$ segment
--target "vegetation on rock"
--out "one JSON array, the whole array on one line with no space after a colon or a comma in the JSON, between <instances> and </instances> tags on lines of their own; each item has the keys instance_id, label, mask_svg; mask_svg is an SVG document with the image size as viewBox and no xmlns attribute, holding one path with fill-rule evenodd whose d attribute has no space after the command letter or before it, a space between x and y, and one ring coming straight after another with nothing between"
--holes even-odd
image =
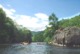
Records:
<instances>
[{"instance_id":1,"label":"vegetation on rock","mask_svg":"<svg viewBox=\"0 0 80 54\"><path fill-rule=\"evenodd\" d=\"M42 31L42 33L38 33L38 35L34 36L34 39L36 42L42 40L42 42L51 42L54 41L60 44L67 44L67 45L70 45L70 43L71 43L71 45L73 45L70 41L72 41L74 44L79 44L79 43L77 43L76 41L78 41L75 39L75 36L76 38L78 37L80 39L80 37L78 37L79 36L79 28L80 28L80 15L78 15L69 19L62 19L62 20L58 20L58 19L55 14L51 14L48 19L49 20L49 26L46 26L46 29L44 31ZM64 35L66 35L66 37L64 38ZM75 39L75 41L72 40ZM77 29L76 31L75 29ZM69 34L70 32L71 34ZM68 39L70 40L68 41ZM67 38L67 41L66 38ZM65 41L62 41L65 40ZM67 30L65 31L65 30ZM73 34L73 33L75 33ZM67 32L66 31L67 31ZM72 33L71 32L72 32ZM67 34L66 34L67 33ZM76 43L75 42L76 42Z\"/></svg>"}]
</instances>

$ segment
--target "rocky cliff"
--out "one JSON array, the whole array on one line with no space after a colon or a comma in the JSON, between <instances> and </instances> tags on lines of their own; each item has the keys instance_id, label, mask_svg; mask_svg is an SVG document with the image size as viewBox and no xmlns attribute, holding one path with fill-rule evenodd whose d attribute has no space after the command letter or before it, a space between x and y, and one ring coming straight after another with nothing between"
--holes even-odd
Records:
<instances>
[{"instance_id":1,"label":"rocky cliff","mask_svg":"<svg viewBox=\"0 0 80 54\"><path fill-rule=\"evenodd\" d=\"M62 44L68 46L80 45L80 28L76 27L68 27L64 29L60 29L56 31L54 37L53 38L53 42L58 44Z\"/></svg>"}]
</instances>

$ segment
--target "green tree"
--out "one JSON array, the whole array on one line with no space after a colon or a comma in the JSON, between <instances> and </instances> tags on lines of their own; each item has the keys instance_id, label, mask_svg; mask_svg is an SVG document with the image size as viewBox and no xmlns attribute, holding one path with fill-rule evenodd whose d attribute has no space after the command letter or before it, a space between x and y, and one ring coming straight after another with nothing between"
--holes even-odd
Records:
<instances>
[{"instance_id":1,"label":"green tree","mask_svg":"<svg viewBox=\"0 0 80 54\"><path fill-rule=\"evenodd\" d=\"M64 28L74 26L80 27L80 15L79 15L77 16L76 16L70 19L64 19L60 21L59 22L59 27Z\"/></svg>"},{"instance_id":2,"label":"green tree","mask_svg":"<svg viewBox=\"0 0 80 54\"><path fill-rule=\"evenodd\" d=\"M4 11L2 11L4 10L0 8L0 44L5 43L19 43L23 41L29 42L30 43L32 41L31 36L32 38L32 34L31 31L26 28L22 27L21 29L19 25L18 27L15 22L14 24L14 22L11 18L7 17Z\"/></svg>"},{"instance_id":3,"label":"green tree","mask_svg":"<svg viewBox=\"0 0 80 54\"><path fill-rule=\"evenodd\" d=\"M37 34L35 34L32 38L33 42L43 42L44 41L43 32L43 31L39 31L41 32L37 32Z\"/></svg>"},{"instance_id":4,"label":"green tree","mask_svg":"<svg viewBox=\"0 0 80 54\"><path fill-rule=\"evenodd\" d=\"M50 40L53 36L55 31L57 30L59 26L58 25L58 19L55 14L53 14L49 16L49 28L48 25L44 31L44 34L43 35L45 39L44 40L44 41L48 42L46 41L50 41Z\"/></svg>"},{"instance_id":5,"label":"green tree","mask_svg":"<svg viewBox=\"0 0 80 54\"><path fill-rule=\"evenodd\" d=\"M6 42L5 38L6 40L6 36L5 36L7 33L5 29L5 23L6 15L4 11L2 11L4 10L0 8L0 43Z\"/></svg>"},{"instance_id":6,"label":"green tree","mask_svg":"<svg viewBox=\"0 0 80 54\"><path fill-rule=\"evenodd\" d=\"M8 17L6 17L5 23L6 27L5 25L5 30L6 30L9 37L10 43L12 42L13 44L15 41L15 35L14 31L16 27L14 24L14 21Z\"/></svg>"},{"instance_id":7,"label":"green tree","mask_svg":"<svg viewBox=\"0 0 80 54\"><path fill-rule=\"evenodd\" d=\"M58 19L55 14L53 14L49 16L49 24L53 29L54 30L58 29Z\"/></svg>"},{"instance_id":8,"label":"green tree","mask_svg":"<svg viewBox=\"0 0 80 54\"><path fill-rule=\"evenodd\" d=\"M26 42L31 43L32 41L32 37L31 39L32 35L31 31L24 27L20 27L22 28L19 28L18 32L18 36L17 37L18 42Z\"/></svg>"}]
</instances>

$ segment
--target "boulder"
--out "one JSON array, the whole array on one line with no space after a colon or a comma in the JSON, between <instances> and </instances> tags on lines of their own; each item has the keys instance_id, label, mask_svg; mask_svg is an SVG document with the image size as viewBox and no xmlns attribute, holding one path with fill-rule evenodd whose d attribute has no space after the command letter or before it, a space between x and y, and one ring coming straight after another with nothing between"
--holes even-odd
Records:
<instances>
[{"instance_id":1,"label":"boulder","mask_svg":"<svg viewBox=\"0 0 80 54\"><path fill-rule=\"evenodd\" d=\"M67 46L80 45L80 28L78 27L68 27L64 29L60 29L56 31L54 36L53 39L54 37L53 42L55 43L62 44Z\"/></svg>"}]
</instances>

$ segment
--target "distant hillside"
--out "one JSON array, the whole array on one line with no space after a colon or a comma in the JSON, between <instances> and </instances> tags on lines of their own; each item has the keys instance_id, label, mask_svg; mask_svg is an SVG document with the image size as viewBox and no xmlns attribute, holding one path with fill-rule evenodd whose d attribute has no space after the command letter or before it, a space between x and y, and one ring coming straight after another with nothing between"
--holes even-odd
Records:
<instances>
[{"instance_id":1,"label":"distant hillside","mask_svg":"<svg viewBox=\"0 0 80 54\"><path fill-rule=\"evenodd\" d=\"M44 33L45 32L41 31L36 31L38 32L32 31L32 36L33 34L32 39L32 41L35 42L43 42L44 40L43 32Z\"/></svg>"},{"instance_id":2,"label":"distant hillside","mask_svg":"<svg viewBox=\"0 0 80 54\"><path fill-rule=\"evenodd\" d=\"M33 36L35 36L35 35L40 33L41 32L43 31L31 31Z\"/></svg>"}]
</instances>

